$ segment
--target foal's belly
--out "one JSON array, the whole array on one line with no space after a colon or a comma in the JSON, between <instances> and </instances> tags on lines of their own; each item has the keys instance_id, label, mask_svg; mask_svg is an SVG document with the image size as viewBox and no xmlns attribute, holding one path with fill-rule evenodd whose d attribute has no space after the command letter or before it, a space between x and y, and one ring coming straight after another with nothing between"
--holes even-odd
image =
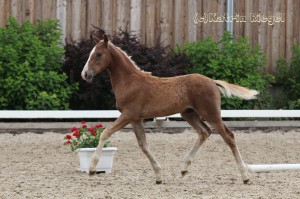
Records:
<instances>
[{"instance_id":1,"label":"foal's belly","mask_svg":"<svg viewBox=\"0 0 300 199\"><path fill-rule=\"evenodd\" d=\"M184 92L180 92L175 89L173 90L162 90L156 93L158 94L150 97L147 101L141 114L141 117L144 118L161 117L175 114L181 112L187 108L188 108L188 104L186 99L186 95L184 95Z\"/></svg>"},{"instance_id":2,"label":"foal's belly","mask_svg":"<svg viewBox=\"0 0 300 199\"><path fill-rule=\"evenodd\" d=\"M173 106L175 107L167 106L169 107L165 107L157 108L159 107L154 107L150 110L145 110L141 113L140 118L144 118L143 119L147 118L162 117L171 115L182 112L182 111L186 109L187 108L180 107L176 106L178 107Z\"/></svg>"}]
</instances>

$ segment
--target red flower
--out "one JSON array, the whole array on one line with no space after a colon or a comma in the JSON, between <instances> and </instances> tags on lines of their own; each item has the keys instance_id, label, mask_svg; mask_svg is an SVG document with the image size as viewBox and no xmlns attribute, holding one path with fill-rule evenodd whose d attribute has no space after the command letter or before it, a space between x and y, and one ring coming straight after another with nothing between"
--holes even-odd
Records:
<instances>
[{"instance_id":1,"label":"red flower","mask_svg":"<svg viewBox=\"0 0 300 199\"><path fill-rule=\"evenodd\" d=\"M85 121L83 120L82 119L81 124L85 124Z\"/></svg>"},{"instance_id":2,"label":"red flower","mask_svg":"<svg viewBox=\"0 0 300 199\"><path fill-rule=\"evenodd\" d=\"M77 129L73 134L73 136L77 138L80 137L80 131Z\"/></svg>"},{"instance_id":3,"label":"red flower","mask_svg":"<svg viewBox=\"0 0 300 199\"><path fill-rule=\"evenodd\" d=\"M82 128L85 128L83 129L87 128L87 125L83 124L85 125L82 125Z\"/></svg>"},{"instance_id":4,"label":"red flower","mask_svg":"<svg viewBox=\"0 0 300 199\"><path fill-rule=\"evenodd\" d=\"M93 132L95 128L94 127L90 127L89 130L91 132Z\"/></svg>"},{"instance_id":5,"label":"red flower","mask_svg":"<svg viewBox=\"0 0 300 199\"><path fill-rule=\"evenodd\" d=\"M66 139L68 139L68 140L72 138L72 136L70 135L66 135Z\"/></svg>"},{"instance_id":6,"label":"red flower","mask_svg":"<svg viewBox=\"0 0 300 199\"><path fill-rule=\"evenodd\" d=\"M92 130L91 135L96 136L97 134L94 130L93 132Z\"/></svg>"},{"instance_id":7,"label":"red flower","mask_svg":"<svg viewBox=\"0 0 300 199\"><path fill-rule=\"evenodd\" d=\"M72 143L71 142L69 139L66 143L67 145Z\"/></svg>"},{"instance_id":8,"label":"red flower","mask_svg":"<svg viewBox=\"0 0 300 199\"><path fill-rule=\"evenodd\" d=\"M75 127L73 127L69 130L72 132L79 130Z\"/></svg>"},{"instance_id":9,"label":"red flower","mask_svg":"<svg viewBox=\"0 0 300 199\"><path fill-rule=\"evenodd\" d=\"M98 128L102 128L104 126L101 124L97 124L96 127Z\"/></svg>"}]
</instances>

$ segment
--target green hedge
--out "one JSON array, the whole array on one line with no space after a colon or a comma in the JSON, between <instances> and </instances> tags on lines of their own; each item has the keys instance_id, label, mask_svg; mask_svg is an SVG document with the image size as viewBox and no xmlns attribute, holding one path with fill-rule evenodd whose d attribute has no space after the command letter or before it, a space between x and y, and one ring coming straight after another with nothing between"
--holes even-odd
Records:
<instances>
[{"instance_id":1,"label":"green hedge","mask_svg":"<svg viewBox=\"0 0 300 199\"><path fill-rule=\"evenodd\" d=\"M33 25L28 22L19 25L16 19L9 18L7 26L0 28L0 72L1 76L0 81L0 109L13 110L40 110L63 109L68 109L70 96L77 88L76 84L71 86L67 82L67 76L62 72L61 68L63 64L64 52L63 46L60 42L61 33L58 21L40 21Z\"/></svg>"},{"instance_id":2,"label":"green hedge","mask_svg":"<svg viewBox=\"0 0 300 199\"><path fill-rule=\"evenodd\" d=\"M282 87L282 91L275 101L275 105L279 108L288 109L300 109L300 45L295 45L293 48L293 55L291 59L289 65L287 60L283 58L280 58L277 62L277 66L278 70L276 74L276 83L280 86Z\"/></svg>"},{"instance_id":3,"label":"green hedge","mask_svg":"<svg viewBox=\"0 0 300 199\"><path fill-rule=\"evenodd\" d=\"M22 110L81 109L114 109L114 100L108 76L103 74L96 77L95 82L88 84L81 80L80 73L94 44L91 40L83 40L78 43L71 43L66 46L66 54L60 41L61 33L58 21L38 21L34 26L28 22L19 25L15 18L9 18L7 27L0 27L0 109L13 110ZM293 55L290 65L286 59L279 59L277 63L279 71L276 75L276 84L281 86L283 91L281 98L277 97L272 104L272 99L269 93L269 88L274 81L274 77L264 71L265 65L265 56L259 46L251 47L247 38L234 39L227 31L219 42L215 42L210 38L192 43L187 43L182 47L178 47L169 54L165 47L159 44L153 48L149 48L139 42L137 36L121 30L111 38L113 42L127 52L132 58L143 70L150 71L155 75L164 77L180 75L188 73L199 73L214 79L219 79L260 91L258 100L247 101L234 98L228 99L222 98L222 109L262 109L271 108L300 109L300 45L294 46ZM100 38L105 32L97 27L95 32ZM80 82L80 90L77 89Z\"/></svg>"},{"instance_id":4,"label":"green hedge","mask_svg":"<svg viewBox=\"0 0 300 199\"><path fill-rule=\"evenodd\" d=\"M192 43L188 43L183 46L183 48L176 48L175 53L182 52L188 55L191 60L192 65L189 71L191 73L200 73L213 79L217 79L227 81L227 82L243 86L253 89L258 90L260 93L257 100L246 101L236 98L222 98L222 109L260 109L269 108L270 104L270 96L268 90L273 79L273 77L264 71L265 65L265 56L259 46L251 47L247 38L243 37L235 40L229 32L226 32L219 42L215 42L210 38Z\"/></svg>"}]
</instances>

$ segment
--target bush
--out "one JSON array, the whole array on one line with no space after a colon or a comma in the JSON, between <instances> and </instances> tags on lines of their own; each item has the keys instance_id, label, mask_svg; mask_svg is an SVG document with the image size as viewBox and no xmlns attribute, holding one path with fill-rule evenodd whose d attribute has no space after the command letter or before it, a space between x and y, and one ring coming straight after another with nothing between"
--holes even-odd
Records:
<instances>
[{"instance_id":1,"label":"bush","mask_svg":"<svg viewBox=\"0 0 300 199\"><path fill-rule=\"evenodd\" d=\"M260 91L260 94L257 100L247 101L236 98L222 98L222 109L242 109L265 108L269 107L270 100L268 92L268 89L272 80L272 76L264 72L265 62L265 56L258 46L251 48L247 38L242 37L235 41L229 32L226 31L220 42L216 42L209 38L205 39L205 40L193 43L187 43L182 49L178 48L174 51L184 53L191 59L192 66L189 71L191 73L199 73L214 79L218 79Z\"/></svg>"},{"instance_id":2,"label":"bush","mask_svg":"<svg viewBox=\"0 0 300 199\"><path fill-rule=\"evenodd\" d=\"M282 58L278 60L277 65L278 70L276 74L276 83L282 86L283 88L283 92L280 99L277 100L277 106L281 108L288 109L300 109L300 45L295 45L293 48L293 57L292 55L290 66L288 63L286 59Z\"/></svg>"},{"instance_id":3,"label":"bush","mask_svg":"<svg viewBox=\"0 0 300 199\"><path fill-rule=\"evenodd\" d=\"M114 35L112 39L112 42L123 50L129 55L130 55L133 61L143 70L150 72L154 75L160 77L169 77L187 74L187 69L190 65L190 61L188 57L184 54L180 54L168 53L168 47L161 46L161 43L157 43L156 46L150 48L140 43L137 36L121 30L121 31Z\"/></svg>"},{"instance_id":4,"label":"bush","mask_svg":"<svg viewBox=\"0 0 300 199\"><path fill-rule=\"evenodd\" d=\"M28 22L18 25L17 19L9 18L7 26L0 28L0 72L1 76L0 83L0 109L17 110L25 109L30 110L39 109L37 110L65 109L69 109L69 100L72 93L76 89L76 85L70 86L67 82L67 76L61 72L61 68L63 60L64 50L60 42L61 33L59 29L59 25L57 21L39 21L35 26Z\"/></svg>"},{"instance_id":5,"label":"bush","mask_svg":"<svg viewBox=\"0 0 300 199\"><path fill-rule=\"evenodd\" d=\"M84 40L67 44L66 49L64 70L68 75L70 79L70 82L79 82L79 92L73 95L71 106L72 109L87 109L91 110L108 109L115 109L115 101L109 78L106 72L96 76L91 84L89 84L82 80L80 74L89 56L90 52L95 45L92 39ZM162 77L166 77L186 74L187 72L186 68L189 66L189 58L183 54L177 54L167 53L167 48L158 44L154 47L150 48L140 43L137 36L121 30L110 38L112 43L124 50L141 69L147 71L152 72L153 75ZM90 38L92 38L92 34L94 34L101 39L106 31L99 28L95 27L95 31L91 33Z\"/></svg>"}]
</instances>

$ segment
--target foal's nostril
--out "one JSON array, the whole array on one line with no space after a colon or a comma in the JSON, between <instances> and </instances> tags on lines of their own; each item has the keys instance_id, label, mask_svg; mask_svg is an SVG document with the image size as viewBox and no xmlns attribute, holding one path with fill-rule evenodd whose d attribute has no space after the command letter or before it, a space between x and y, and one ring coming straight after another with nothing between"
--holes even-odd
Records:
<instances>
[{"instance_id":1,"label":"foal's nostril","mask_svg":"<svg viewBox=\"0 0 300 199\"><path fill-rule=\"evenodd\" d=\"M93 76L91 75L93 74L86 74L86 79L91 80Z\"/></svg>"}]
</instances>

